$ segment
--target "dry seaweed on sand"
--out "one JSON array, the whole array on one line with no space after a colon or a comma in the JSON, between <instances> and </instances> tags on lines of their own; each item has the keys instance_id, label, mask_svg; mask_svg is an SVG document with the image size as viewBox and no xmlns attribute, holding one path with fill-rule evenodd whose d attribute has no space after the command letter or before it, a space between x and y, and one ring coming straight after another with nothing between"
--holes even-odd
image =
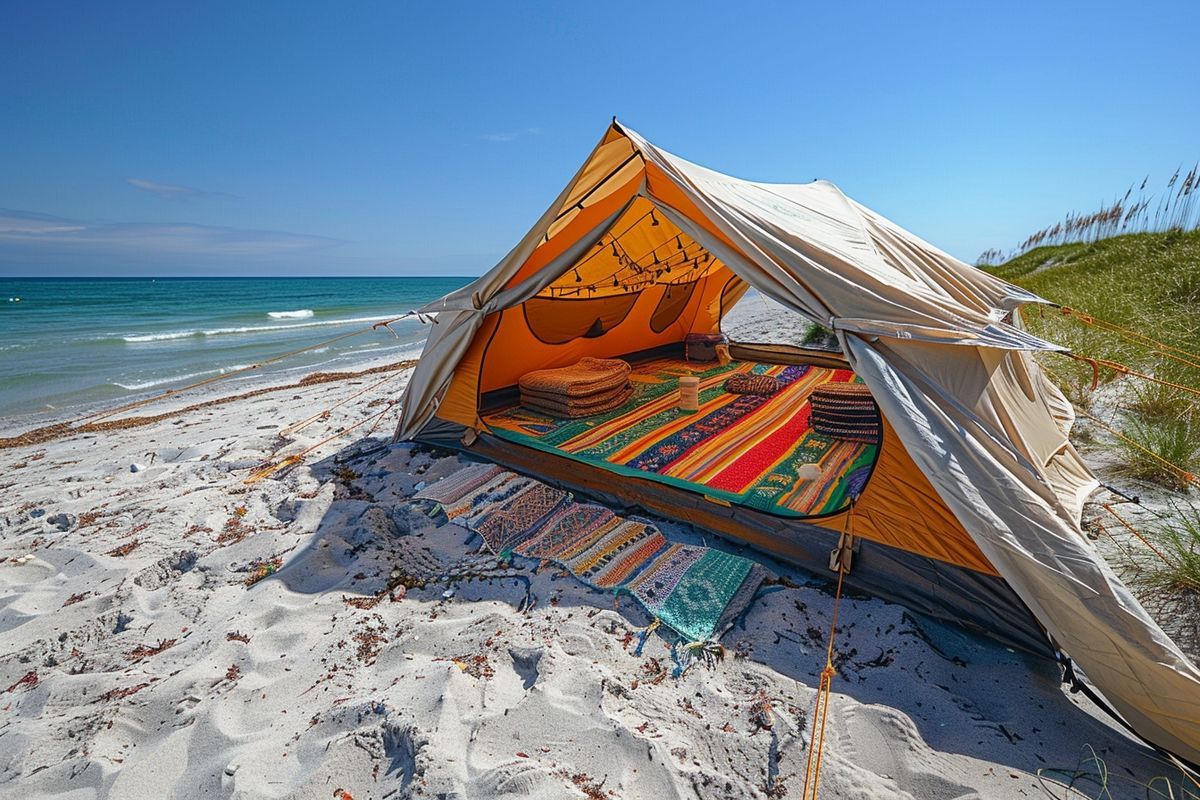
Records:
<instances>
[{"instance_id":1,"label":"dry seaweed on sand","mask_svg":"<svg viewBox=\"0 0 1200 800\"><path fill-rule=\"evenodd\" d=\"M20 689L30 690L36 687L41 679L36 671L29 671L5 690L5 693L12 693Z\"/></svg>"},{"instance_id":2,"label":"dry seaweed on sand","mask_svg":"<svg viewBox=\"0 0 1200 800\"><path fill-rule=\"evenodd\" d=\"M244 579L244 583L248 588L253 586L262 580L276 573L282 567L282 557L275 557L268 560L253 562L247 569L251 574Z\"/></svg>"},{"instance_id":3,"label":"dry seaweed on sand","mask_svg":"<svg viewBox=\"0 0 1200 800\"><path fill-rule=\"evenodd\" d=\"M140 645L133 650L129 652L128 657L132 660L137 661L158 655L176 645L177 639L161 639L154 646Z\"/></svg>"},{"instance_id":4,"label":"dry seaweed on sand","mask_svg":"<svg viewBox=\"0 0 1200 800\"><path fill-rule=\"evenodd\" d=\"M113 549L107 552L106 555L114 557L123 557L128 555L140 545L140 540L136 539L133 539L128 542Z\"/></svg>"}]
</instances>

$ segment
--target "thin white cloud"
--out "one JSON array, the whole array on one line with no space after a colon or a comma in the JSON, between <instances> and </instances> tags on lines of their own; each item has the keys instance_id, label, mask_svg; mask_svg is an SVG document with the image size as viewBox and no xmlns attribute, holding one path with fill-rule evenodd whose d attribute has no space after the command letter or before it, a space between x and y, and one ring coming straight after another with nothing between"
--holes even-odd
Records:
<instances>
[{"instance_id":1,"label":"thin white cloud","mask_svg":"<svg viewBox=\"0 0 1200 800\"><path fill-rule=\"evenodd\" d=\"M28 212L13 211L0 209L0 239L25 236L30 237L69 233L84 230L84 226L56 217Z\"/></svg>"},{"instance_id":2,"label":"thin white cloud","mask_svg":"<svg viewBox=\"0 0 1200 800\"><path fill-rule=\"evenodd\" d=\"M0 246L18 246L42 249L65 249L112 254L120 253L231 256L254 258L306 252L343 244L340 240L314 235L185 223L155 223L121 222L90 223L28 212L0 209Z\"/></svg>"},{"instance_id":3,"label":"thin white cloud","mask_svg":"<svg viewBox=\"0 0 1200 800\"><path fill-rule=\"evenodd\" d=\"M510 142L526 136L537 136L542 133L542 129L538 127L527 127L516 131L497 133L492 133L482 134L479 138L485 141L496 142Z\"/></svg>"},{"instance_id":4,"label":"thin white cloud","mask_svg":"<svg viewBox=\"0 0 1200 800\"><path fill-rule=\"evenodd\" d=\"M180 199L197 199L213 197L220 197L233 198L237 196L225 192L213 191L191 187L157 182L144 179L131 177L126 179L126 183L135 188L163 199L173 200Z\"/></svg>"}]
</instances>

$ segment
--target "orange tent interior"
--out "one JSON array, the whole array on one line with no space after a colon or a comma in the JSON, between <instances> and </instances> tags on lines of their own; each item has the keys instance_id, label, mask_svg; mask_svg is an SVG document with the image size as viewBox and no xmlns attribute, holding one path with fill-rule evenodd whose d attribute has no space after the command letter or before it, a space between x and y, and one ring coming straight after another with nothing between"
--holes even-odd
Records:
<instances>
[{"instance_id":1,"label":"orange tent interior","mask_svg":"<svg viewBox=\"0 0 1200 800\"><path fill-rule=\"evenodd\" d=\"M640 178L631 178L625 185L561 221L511 281L514 285L563 251L574 238L623 206L624 210L591 250L525 303L488 316L456 369L452 382L437 411L437 418L486 432L488 398L512 388L528 370L571 365L583 357L621 357L682 343L688 334L719 332L722 318L744 295L748 286L719 259L680 230L645 197L634 193ZM854 535L990 575L996 572L944 504L884 420L884 434L877 463L854 511ZM757 349L751 361L829 363L831 356L783 346ZM847 512L812 520L813 524L840 532L845 527ZM619 170L604 186L621 183ZM723 530L745 539L745 531Z\"/></svg>"}]
</instances>

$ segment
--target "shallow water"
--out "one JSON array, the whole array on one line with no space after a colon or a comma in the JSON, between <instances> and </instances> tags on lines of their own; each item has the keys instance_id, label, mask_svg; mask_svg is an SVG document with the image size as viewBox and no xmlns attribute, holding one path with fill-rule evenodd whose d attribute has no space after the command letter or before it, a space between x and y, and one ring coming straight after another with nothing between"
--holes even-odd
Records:
<instances>
[{"instance_id":1,"label":"shallow water","mask_svg":"<svg viewBox=\"0 0 1200 800\"><path fill-rule=\"evenodd\" d=\"M469 278L354 278L0 279L0 416L85 405L158 392L214 376L389 319L464 285ZM346 339L267 368L254 375L342 368L363 360L416 357L427 332L416 320L405 320L391 326L396 335L381 329Z\"/></svg>"}]
</instances>

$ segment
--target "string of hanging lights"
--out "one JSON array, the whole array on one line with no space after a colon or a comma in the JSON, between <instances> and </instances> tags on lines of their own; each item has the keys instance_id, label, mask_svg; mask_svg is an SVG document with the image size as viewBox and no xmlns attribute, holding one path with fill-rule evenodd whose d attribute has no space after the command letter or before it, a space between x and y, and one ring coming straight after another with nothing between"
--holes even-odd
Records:
<instances>
[{"instance_id":1,"label":"string of hanging lights","mask_svg":"<svg viewBox=\"0 0 1200 800\"><path fill-rule=\"evenodd\" d=\"M596 244L596 249L572 268L575 286L551 286L546 289L550 297L565 297L592 294L611 280L611 287L615 289L623 288L633 292L640 291L650 285L663 285L668 287L688 284L698 279L691 274L713 260L711 254L698 243L691 239L685 244L680 233L675 235L674 240L658 244L637 258L631 257L620 239L649 217L652 228L661 225L653 208L635 220L619 234L602 237ZM620 264L615 271L583 285L584 281L579 269L593 259L606 251ZM669 275L680 268L684 268L679 274L663 281L663 275ZM660 257L659 248L672 248L673 243L674 250ZM622 273L631 273L628 277L622 279ZM695 252L689 252L693 246L699 249Z\"/></svg>"},{"instance_id":2,"label":"string of hanging lights","mask_svg":"<svg viewBox=\"0 0 1200 800\"><path fill-rule=\"evenodd\" d=\"M614 236L611 234L606 234L612 238L612 242L616 242L635 228L644 220L648 217L652 220L651 227L658 227L660 223L655 215L655 211L652 207L650 210L631 222L621 233ZM605 246L604 237L595 245L597 249L576 264L576 268L582 267L588 263L588 262L602 253ZM614 250L613 256L618 255Z\"/></svg>"},{"instance_id":3,"label":"string of hanging lights","mask_svg":"<svg viewBox=\"0 0 1200 800\"><path fill-rule=\"evenodd\" d=\"M662 258L653 250L636 260L623 254L622 265L614 272L583 285L569 286L550 286L545 290L553 297L563 297L576 296L584 293L593 294L602 286L610 285L614 288L624 288L630 291L640 291L651 284L667 286L687 284L699 278L693 274L696 270L704 268L713 260L711 255L695 242L683 245L681 249ZM583 278L574 267L574 283L583 284ZM688 252L693 245L701 248L696 252ZM648 263L641 263L652 255L654 260ZM631 275L622 280L622 274L631 271ZM673 277L664 279L665 274Z\"/></svg>"}]
</instances>

